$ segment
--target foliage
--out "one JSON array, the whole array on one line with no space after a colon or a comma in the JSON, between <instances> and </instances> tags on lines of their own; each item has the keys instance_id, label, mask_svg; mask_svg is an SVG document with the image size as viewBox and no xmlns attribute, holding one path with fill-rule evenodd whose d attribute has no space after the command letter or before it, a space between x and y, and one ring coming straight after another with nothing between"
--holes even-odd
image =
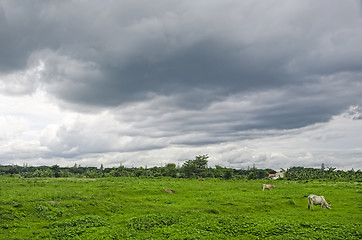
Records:
<instances>
[{"instance_id":1,"label":"foliage","mask_svg":"<svg viewBox=\"0 0 362 240\"><path fill-rule=\"evenodd\" d=\"M72 167L61 167L57 165L50 166L41 166L37 167L29 166L6 165L4 166L0 165L0 175L13 176L27 178L42 178L46 177L53 178L76 177L94 178L111 177L133 177L148 178L161 177L184 178L216 178L228 180L229 179L266 179L271 174L277 173L272 169L257 169L255 166L246 170L242 169L236 169L228 168L217 165L213 168L208 166L208 160L209 156L207 154L197 156L192 160L185 161L182 167L178 167L173 163L169 163L162 167L155 166L151 168L143 167L138 167L127 168L123 166L108 168L104 168L102 163L100 168L94 167L82 167L76 164ZM321 168L290 167L285 174L285 178L291 180L327 179L342 181L349 181L351 180L362 181L362 173L360 169L356 171L352 169L348 171L337 170L333 167L325 168L323 164Z\"/></svg>"},{"instance_id":2,"label":"foliage","mask_svg":"<svg viewBox=\"0 0 362 240\"><path fill-rule=\"evenodd\" d=\"M344 171L340 170L335 171L335 168L330 167L326 171L323 165L320 169L311 168L297 167L293 167L287 170L285 177L290 180L297 180L318 179L324 179L341 180L345 179L346 180L351 180L356 179L354 180L361 181L362 179L362 174L361 170L355 171L352 169L348 171Z\"/></svg>"},{"instance_id":3,"label":"foliage","mask_svg":"<svg viewBox=\"0 0 362 240\"><path fill-rule=\"evenodd\" d=\"M262 179L268 177L269 173L267 171L259 169L253 169L255 170L251 171L248 177L248 179Z\"/></svg>"},{"instance_id":4,"label":"foliage","mask_svg":"<svg viewBox=\"0 0 362 240\"><path fill-rule=\"evenodd\" d=\"M186 177L206 177L207 170L206 172L206 170L209 156L207 155L199 155L193 160L188 160L183 164L182 169L183 172Z\"/></svg>"}]
</instances>

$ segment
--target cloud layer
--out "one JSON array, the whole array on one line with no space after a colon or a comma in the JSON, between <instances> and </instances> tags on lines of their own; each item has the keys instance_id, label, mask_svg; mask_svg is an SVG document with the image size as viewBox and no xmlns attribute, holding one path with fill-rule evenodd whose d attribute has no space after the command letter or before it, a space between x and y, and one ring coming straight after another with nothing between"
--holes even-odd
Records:
<instances>
[{"instance_id":1,"label":"cloud layer","mask_svg":"<svg viewBox=\"0 0 362 240\"><path fill-rule=\"evenodd\" d=\"M362 17L360 1L235 1L156 1L151 4L147 1L124 1L53 2L35 1L2 1L0 7L0 97L9 102L28 101L44 107L32 111L21 109L10 111L8 105L2 105L0 119L0 158L4 163L32 161L36 164L63 158L64 163L84 160L96 165L102 161L110 165L123 161L130 165L153 165L171 161L181 161L206 151L215 155L215 164L243 167L259 161L266 167L300 164L320 165L321 156L336 166L344 167L339 161L350 160L349 166L361 167L360 149L351 142L362 140L351 133L342 135L347 145L332 152L332 146L340 140L332 140L316 149L306 141L296 144L301 138L316 139L312 133L323 136L322 131L339 132L338 124L351 125L355 131L361 129L362 81ZM275 147L290 143L290 147Z\"/></svg>"}]
</instances>

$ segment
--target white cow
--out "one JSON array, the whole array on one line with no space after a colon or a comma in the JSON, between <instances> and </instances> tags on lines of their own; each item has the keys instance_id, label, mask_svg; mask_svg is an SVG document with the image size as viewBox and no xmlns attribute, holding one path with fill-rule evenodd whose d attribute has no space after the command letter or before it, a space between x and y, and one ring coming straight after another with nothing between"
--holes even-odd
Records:
<instances>
[{"instance_id":1,"label":"white cow","mask_svg":"<svg viewBox=\"0 0 362 240\"><path fill-rule=\"evenodd\" d=\"M324 197L325 196L309 195L308 198L308 209L312 208L310 209L314 210L312 205L321 205L321 210L324 206L328 209L331 209L331 205L330 207L331 202L329 203L327 203Z\"/></svg>"},{"instance_id":2,"label":"white cow","mask_svg":"<svg viewBox=\"0 0 362 240\"><path fill-rule=\"evenodd\" d=\"M274 186L276 185L263 184L263 192L265 188L266 189L270 190L276 187Z\"/></svg>"}]
</instances>

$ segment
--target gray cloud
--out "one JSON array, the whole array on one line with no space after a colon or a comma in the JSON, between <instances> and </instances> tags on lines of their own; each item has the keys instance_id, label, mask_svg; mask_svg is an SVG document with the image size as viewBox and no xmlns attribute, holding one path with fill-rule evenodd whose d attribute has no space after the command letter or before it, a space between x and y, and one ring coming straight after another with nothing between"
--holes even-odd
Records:
<instances>
[{"instance_id":1,"label":"gray cloud","mask_svg":"<svg viewBox=\"0 0 362 240\"><path fill-rule=\"evenodd\" d=\"M224 142L241 141L273 135L283 135L283 131L293 130L327 121L355 106L354 119L361 119L362 93L362 43L360 1L241 1L233 0L200 2L159 0L151 3L147 1L90 1L86 2L62 1L57 2L35 1L1 1L0 10L0 93L8 95L19 96L44 91L62 108L74 111L99 113L105 110L113 120L100 119L88 124L86 120L62 122L55 126L46 128L40 138L40 145L64 157L72 157L90 153L123 152L166 148L172 146L195 146L216 145ZM95 129L102 120L109 128L92 132L83 126ZM271 161L271 157L260 155L258 159Z\"/></svg>"},{"instance_id":2,"label":"gray cloud","mask_svg":"<svg viewBox=\"0 0 362 240\"><path fill-rule=\"evenodd\" d=\"M216 97L234 93L282 87L305 79L310 74L327 75L347 71L358 71L361 67L361 43L362 36L359 32L358 12L353 9L357 3L342 4L336 3L340 7L324 9L326 2L311 3L285 2L282 6L269 3L254 4L247 2L228 1L223 4L216 1L206 4L183 1L179 3L160 1L152 4L127 2L106 3L89 2L86 7L80 3L69 2L49 3L42 2L19 4L13 1L3 3L2 10L4 43L1 48L5 53L1 59L4 70L24 69L31 60L43 60L46 64L46 73L42 81L45 86L59 98L71 103L111 106L115 106L127 102L147 99L150 93L169 95L180 92L189 94L194 89L211 89ZM48 86L49 82L59 84ZM323 10L323 19L319 16ZM186 107L190 105L183 101Z\"/></svg>"}]
</instances>

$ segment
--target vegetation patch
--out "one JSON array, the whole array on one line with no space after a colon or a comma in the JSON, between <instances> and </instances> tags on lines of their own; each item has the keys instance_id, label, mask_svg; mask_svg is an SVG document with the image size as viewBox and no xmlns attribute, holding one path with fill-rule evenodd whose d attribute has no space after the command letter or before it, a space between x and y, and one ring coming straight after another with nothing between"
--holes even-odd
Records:
<instances>
[{"instance_id":1,"label":"vegetation patch","mask_svg":"<svg viewBox=\"0 0 362 240\"><path fill-rule=\"evenodd\" d=\"M205 180L163 177L155 178L129 177L112 177L98 178L93 181L78 181L73 178L20 179L9 177L0 177L1 194L0 199L0 239L14 240L25 239L160 239L333 239L361 239L362 217L360 198L362 183L354 181L312 180L305 182L286 180L281 181L236 179L224 180L206 177ZM309 211L307 198L309 194L323 195L328 202L332 200L331 211L316 206L314 211ZM261 191L264 183L275 184L276 188L270 191ZM163 189L172 189L177 194L169 194Z\"/></svg>"},{"instance_id":2,"label":"vegetation patch","mask_svg":"<svg viewBox=\"0 0 362 240\"><path fill-rule=\"evenodd\" d=\"M152 228L158 228L168 226L179 223L181 217L177 216L160 214L151 214L144 216L131 218L129 221L129 227L135 230L139 230L144 231L150 230Z\"/></svg>"},{"instance_id":3,"label":"vegetation patch","mask_svg":"<svg viewBox=\"0 0 362 240\"><path fill-rule=\"evenodd\" d=\"M76 237L78 237L90 229L93 228L101 227L106 225L106 221L101 218L102 217L96 216L88 216L84 217L79 217L74 219L63 221L53 223L46 226L44 228L52 230L40 236L43 238L60 239L73 239Z\"/></svg>"}]
</instances>

